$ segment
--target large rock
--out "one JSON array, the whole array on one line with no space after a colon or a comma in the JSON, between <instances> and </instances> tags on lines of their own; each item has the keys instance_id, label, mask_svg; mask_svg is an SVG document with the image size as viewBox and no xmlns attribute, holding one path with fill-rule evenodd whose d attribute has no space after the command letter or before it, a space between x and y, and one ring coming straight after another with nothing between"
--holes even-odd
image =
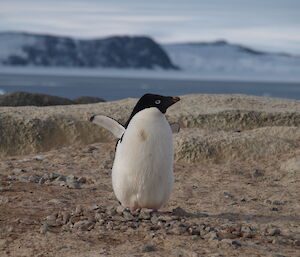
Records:
<instances>
[{"instance_id":1,"label":"large rock","mask_svg":"<svg viewBox=\"0 0 300 257\"><path fill-rule=\"evenodd\" d=\"M86 104L95 103L104 102L106 101L102 98L97 97L81 96L83 97L79 97L72 100L74 104Z\"/></svg>"},{"instance_id":2,"label":"large rock","mask_svg":"<svg viewBox=\"0 0 300 257\"><path fill-rule=\"evenodd\" d=\"M0 95L0 106L42 106L63 105L67 105L74 104L72 100L65 98L50 95L44 94L36 94L24 92L11 92L13 93L9 93L2 95Z\"/></svg>"},{"instance_id":3,"label":"large rock","mask_svg":"<svg viewBox=\"0 0 300 257\"><path fill-rule=\"evenodd\" d=\"M266 127L240 132L211 131L195 129L189 129L181 131L175 138L175 160L189 162L205 161L216 162L214 163L235 160L242 160L257 159L284 153L290 152L300 148L300 127L277 127Z\"/></svg>"},{"instance_id":4,"label":"large rock","mask_svg":"<svg viewBox=\"0 0 300 257\"><path fill-rule=\"evenodd\" d=\"M103 102L105 101L104 99L97 97L81 97L71 100L66 98L44 94L35 93L21 92L11 92L13 93L9 93L2 95L0 95L0 106L45 106L62 105L83 104Z\"/></svg>"},{"instance_id":5,"label":"large rock","mask_svg":"<svg viewBox=\"0 0 300 257\"><path fill-rule=\"evenodd\" d=\"M270 154L279 154L286 151L293 151L299 147L300 107L300 101L240 95L188 95L182 97L181 101L169 109L167 116L170 121L179 121L183 129L175 138L175 159L190 162L207 160L212 161L252 158L260 158ZM87 144L97 142L105 142L114 140L110 133L88 121L92 114L104 114L112 117L124 124L128 118L137 99L125 99L120 101L94 104L70 106L34 107L0 107L0 156L15 155L46 151L52 148L72 144Z\"/></svg>"}]
</instances>

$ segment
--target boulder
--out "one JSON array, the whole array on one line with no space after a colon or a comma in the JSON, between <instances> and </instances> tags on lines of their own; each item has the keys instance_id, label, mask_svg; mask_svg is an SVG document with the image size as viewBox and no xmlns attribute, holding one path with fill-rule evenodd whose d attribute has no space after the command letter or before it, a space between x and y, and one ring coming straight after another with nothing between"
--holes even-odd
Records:
<instances>
[{"instance_id":1,"label":"boulder","mask_svg":"<svg viewBox=\"0 0 300 257\"><path fill-rule=\"evenodd\" d=\"M42 106L61 105L67 105L74 104L72 100L65 98L44 94L38 94L23 92L11 92L13 93L9 93L2 95L0 95L0 106Z\"/></svg>"},{"instance_id":2,"label":"boulder","mask_svg":"<svg viewBox=\"0 0 300 257\"><path fill-rule=\"evenodd\" d=\"M255 159L262 158L270 154L274 155L299 149L300 128L300 101L284 99L280 99L241 95L187 95L181 97L181 101L171 107L167 113L167 117L170 122L179 122L182 128L180 133L174 137L175 160L188 162L233 160L251 158ZM138 99L125 99L119 101L93 104L41 107L28 106L24 107L0 107L0 156L17 155L23 154L36 153L67 145L76 145L89 144L97 142L110 142L114 145L115 140L109 132L96 125L89 122L89 118L95 114L102 114L110 116L124 124L128 118L135 104Z\"/></svg>"},{"instance_id":3,"label":"boulder","mask_svg":"<svg viewBox=\"0 0 300 257\"><path fill-rule=\"evenodd\" d=\"M105 102L105 100L101 98L97 97L90 97L86 96L77 98L72 100L70 99L65 98L46 94L30 93L26 92L11 92L13 93L9 93L2 95L0 95L0 106L45 106L62 105L85 104L103 102Z\"/></svg>"}]
</instances>

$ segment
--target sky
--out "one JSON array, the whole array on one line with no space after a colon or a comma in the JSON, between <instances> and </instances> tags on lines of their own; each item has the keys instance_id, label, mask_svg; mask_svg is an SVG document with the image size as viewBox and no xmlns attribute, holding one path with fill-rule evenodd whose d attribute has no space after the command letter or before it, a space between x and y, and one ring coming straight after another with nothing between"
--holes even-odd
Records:
<instances>
[{"instance_id":1,"label":"sky","mask_svg":"<svg viewBox=\"0 0 300 257\"><path fill-rule=\"evenodd\" d=\"M242 44L260 50L275 52L285 52L300 55L300 0L173 0L153 0L149 1L135 0L0 0L0 31L21 31L71 36L78 38L92 38L116 35L147 35L161 43L211 41L223 39L233 43Z\"/></svg>"}]
</instances>

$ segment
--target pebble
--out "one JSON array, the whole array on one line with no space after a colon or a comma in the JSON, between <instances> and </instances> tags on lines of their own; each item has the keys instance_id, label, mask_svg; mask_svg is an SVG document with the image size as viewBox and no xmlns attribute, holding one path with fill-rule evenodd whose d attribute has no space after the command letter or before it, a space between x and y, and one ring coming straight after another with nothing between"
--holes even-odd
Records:
<instances>
[{"instance_id":1,"label":"pebble","mask_svg":"<svg viewBox=\"0 0 300 257\"><path fill-rule=\"evenodd\" d=\"M79 230L82 231L89 231L94 228L95 224L94 222L87 220L82 220L80 221L79 221L74 224L74 228Z\"/></svg>"},{"instance_id":2,"label":"pebble","mask_svg":"<svg viewBox=\"0 0 300 257\"><path fill-rule=\"evenodd\" d=\"M169 231L170 234L181 235L185 234L187 230L185 227L177 226L176 226L171 229Z\"/></svg>"},{"instance_id":3,"label":"pebble","mask_svg":"<svg viewBox=\"0 0 300 257\"><path fill-rule=\"evenodd\" d=\"M255 233L254 228L245 225L241 227L241 232L243 237L246 238L250 238L254 237Z\"/></svg>"},{"instance_id":4,"label":"pebble","mask_svg":"<svg viewBox=\"0 0 300 257\"><path fill-rule=\"evenodd\" d=\"M43 178L42 176L38 182L39 186L40 185L44 184L46 180L45 180L44 176Z\"/></svg>"},{"instance_id":5,"label":"pebble","mask_svg":"<svg viewBox=\"0 0 300 257\"><path fill-rule=\"evenodd\" d=\"M281 230L279 228L272 226L270 226L265 229L265 233L264 234L268 236L272 236L279 235L281 234Z\"/></svg>"},{"instance_id":6,"label":"pebble","mask_svg":"<svg viewBox=\"0 0 300 257\"><path fill-rule=\"evenodd\" d=\"M300 246L300 240L295 240L293 243L293 245L298 246Z\"/></svg>"},{"instance_id":7,"label":"pebble","mask_svg":"<svg viewBox=\"0 0 300 257\"><path fill-rule=\"evenodd\" d=\"M125 232L129 232L133 230L140 229L145 231L149 231L148 234L154 233L156 238L160 236L164 238L168 235L189 236L189 240L206 240L211 242L217 244L221 241L236 248L241 246L241 243L236 239L241 238L254 238L257 236L265 235L270 240L267 242L278 244L284 244L281 237L275 238L270 236L280 235L281 230L273 225L261 229L245 224L230 222L221 225L211 224L208 220L204 223L199 223L199 219L190 219L187 217L177 216L172 213L160 215L150 210L143 210L133 213L121 206L108 206L94 205L85 210L79 204L73 213L64 210L47 216L45 224L49 227L61 226L61 231L89 231L93 229L102 230L115 230ZM287 243L293 245L298 245L300 241L291 240ZM59 199L53 199L49 201L55 203L59 203ZM179 208L179 214L185 212Z\"/></svg>"},{"instance_id":8,"label":"pebble","mask_svg":"<svg viewBox=\"0 0 300 257\"><path fill-rule=\"evenodd\" d=\"M109 206L108 208L107 206L106 214L110 216L115 216L117 213L116 208L113 206Z\"/></svg>"},{"instance_id":9,"label":"pebble","mask_svg":"<svg viewBox=\"0 0 300 257\"><path fill-rule=\"evenodd\" d=\"M62 225L62 221L59 219L57 219L57 213L55 213L46 217L46 223L48 226L55 227L60 226Z\"/></svg>"},{"instance_id":10,"label":"pebble","mask_svg":"<svg viewBox=\"0 0 300 257\"><path fill-rule=\"evenodd\" d=\"M76 216L81 216L83 213L83 209L81 205L77 205L74 213Z\"/></svg>"},{"instance_id":11,"label":"pebble","mask_svg":"<svg viewBox=\"0 0 300 257\"><path fill-rule=\"evenodd\" d=\"M64 211L61 213L62 219L63 224L67 224L68 223L71 216L69 212L65 211Z\"/></svg>"},{"instance_id":12,"label":"pebble","mask_svg":"<svg viewBox=\"0 0 300 257\"><path fill-rule=\"evenodd\" d=\"M68 175L66 178L66 185L70 188L74 189L78 189L80 188L80 184L78 183L77 178L73 175Z\"/></svg>"},{"instance_id":13,"label":"pebble","mask_svg":"<svg viewBox=\"0 0 300 257\"><path fill-rule=\"evenodd\" d=\"M124 213L123 212L127 209L125 208L121 205L120 205L116 208L116 212L120 215Z\"/></svg>"},{"instance_id":14,"label":"pebble","mask_svg":"<svg viewBox=\"0 0 300 257\"><path fill-rule=\"evenodd\" d=\"M228 192L225 192L223 193L225 198L231 199L234 200L235 198L233 195Z\"/></svg>"},{"instance_id":15,"label":"pebble","mask_svg":"<svg viewBox=\"0 0 300 257\"><path fill-rule=\"evenodd\" d=\"M40 179L40 176L36 175L37 174L33 174L28 177L28 181L34 183L38 183Z\"/></svg>"},{"instance_id":16,"label":"pebble","mask_svg":"<svg viewBox=\"0 0 300 257\"><path fill-rule=\"evenodd\" d=\"M289 244L288 240L282 239L275 239L271 242L274 244L287 245Z\"/></svg>"},{"instance_id":17,"label":"pebble","mask_svg":"<svg viewBox=\"0 0 300 257\"><path fill-rule=\"evenodd\" d=\"M28 176L22 176L17 179L21 182L29 182Z\"/></svg>"},{"instance_id":18,"label":"pebble","mask_svg":"<svg viewBox=\"0 0 300 257\"><path fill-rule=\"evenodd\" d=\"M152 210L146 209L144 210L143 208L140 212L139 217L144 220L150 220L151 218L151 214Z\"/></svg>"},{"instance_id":19,"label":"pebble","mask_svg":"<svg viewBox=\"0 0 300 257\"><path fill-rule=\"evenodd\" d=\"M218 240L219 238L217 233L213 231L212 231L208 233L203 237L209 240L210 241L214 240Z\"/></svg>"},{"instance_id":20,"label":"pebble","mask_svg":"<svg viewBox=\"0 0 300 257\"><path fill-rule=\"evenodd\" d=\"M152 216L151 219L150 219L153 224L158 224L156 223L160 220L159 219L156 215L154 216Z\"/></svg>"},{"instance_id":21,"label":"pebble","mask_svg":"<svg viewBox=\"0 0 300 257\"><path fill-rule=\"evenodd\" d=\"M50 173L49 178L51 180L53 180L60 176L60 174L54 173Z\"/></svg>"},{"instance_id":22,"label":"pebble","mask_svg":"<svg viewBox=\"0 0 300 257\"><path fill-rule=\"evenodd\" d=\"M155 246L151 245L146 245L142 247L142 251L145 252L153 252L157 250Z\"/></svg>"},{"instance_id":23,"label":"pebble","mask_svg":"<svg viewBox=\"0 0 300 257\"><path fill-rule=\"evenodd\" d=\"M92 208L89 208L93 211L95 211L99 209L100 207L100 206L96 204L90 207Z\"/></svg>"},{"instance_id":24,"label":"pebble","mask_svg":"<svg viewBox=\"0 0 300 257\"><path fill-rule=\"evenodd\" d=\"M47 224L43 224L40 228L40 233L43 234L45 234L48 230L49 232L49 226Z\"/></svg>"},{"instance_id":25,"label":"pebble","mask_svg":"<svg viewBox=\"0 0 300 257\"><path fill-rule=\"evenodd\" d=\"M288 202L287 201L279 200L271 200L267 199L269 200L265 200L265 203L273 205L284 205Z\"/></svg>"},{"instance_id":26,"label":"pebble","mask_svg":"<svg viewBox=\"0 0 300 257\"><path fill-rule=\"evenodd\" d=\"M254 178L263 177L265 173L264 171L258 169L254 170L254 172L252 174L252 175Z\"/></svg>"},{"instance_id":27,"label":"pebble","mask_svg":"<svg viewBox=\"0 0 300 257\"><path fill-rule=\"evenodd\" d=\"M129 212L128 211L124 211L123 213L123 217L128 221L130 221L134 220L134 216Z\"/></svg>"},{"instance_id":28,"label":"pebble","mask_svg":"<svg viewBox=\"0 0 300 257\"><path fill-rule=\"evenodd\" d=\"M241 247L242 246L240 242L236 240L226 239L222 239L221 242L223 242L229 245L233 246L237 248L237 247Z\"/></svg>"},{"instance_id":29,"label":"pebble","mask_svg":"<svg viewBox=\"0 0 300 257\"><path fill-rule=\"evenodd\" d=\"M103 165L103 168L109 170L112 168L112 164L113 164L111 160L106 160Z\"/></svg>"},{"instance_id":30,"label":"pebble","mask_svg":"<svg viewBox=\"0 0 300 257\"><path fill-rule=\"evenodd\" d=\"M87 180L85 177L79 177L77 181L77 182L81 184L85 184Z\"/></svg>"},{"instance_id":31,"label":"pebble","mask_svg":"<svg viewBox=\"0 0 300 257\"><path fill-rule=\"evenodd\" d=\"M47 202L50 204L61 204L65 202L64 200L60 199L52 199Z\"/></svg>"},{"instance_id":32,"label":"pebble","mask_svg":"<svg viewBox=\"0 0 300 257\"><path fill-rule=\"evenodd\" d=\"M196 226L194 227L189 227L188 230L189 234L194 235L200 235L200 228Z\"/></svg>"}]
</instances>

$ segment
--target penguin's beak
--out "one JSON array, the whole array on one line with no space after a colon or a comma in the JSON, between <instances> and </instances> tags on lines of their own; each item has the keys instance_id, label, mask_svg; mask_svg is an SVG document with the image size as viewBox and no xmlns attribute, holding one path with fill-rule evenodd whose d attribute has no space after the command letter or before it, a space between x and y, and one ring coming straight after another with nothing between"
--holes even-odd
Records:
<instances>
[{"instance_id":1,"label":"penguin's beak","mask_svg":"<svg viewBox=\"0 0 300 257\"><path fill-rule=\"evenodd\" d=\"M168 97L167 106L169 107L176 103L176 102L180 101L180 98L178 97Z\"/></svg>"},{"instance_id":2,"label":"penguin's beak","mask_svg":"<svg viewBox=\"0 0 300 257\"><path fill-rule=\"evenodd\" d=\"M172 97L172 102L175 103L181 100L180 99L179 97L178 97Z\"/></svg>"}]
</instances>

